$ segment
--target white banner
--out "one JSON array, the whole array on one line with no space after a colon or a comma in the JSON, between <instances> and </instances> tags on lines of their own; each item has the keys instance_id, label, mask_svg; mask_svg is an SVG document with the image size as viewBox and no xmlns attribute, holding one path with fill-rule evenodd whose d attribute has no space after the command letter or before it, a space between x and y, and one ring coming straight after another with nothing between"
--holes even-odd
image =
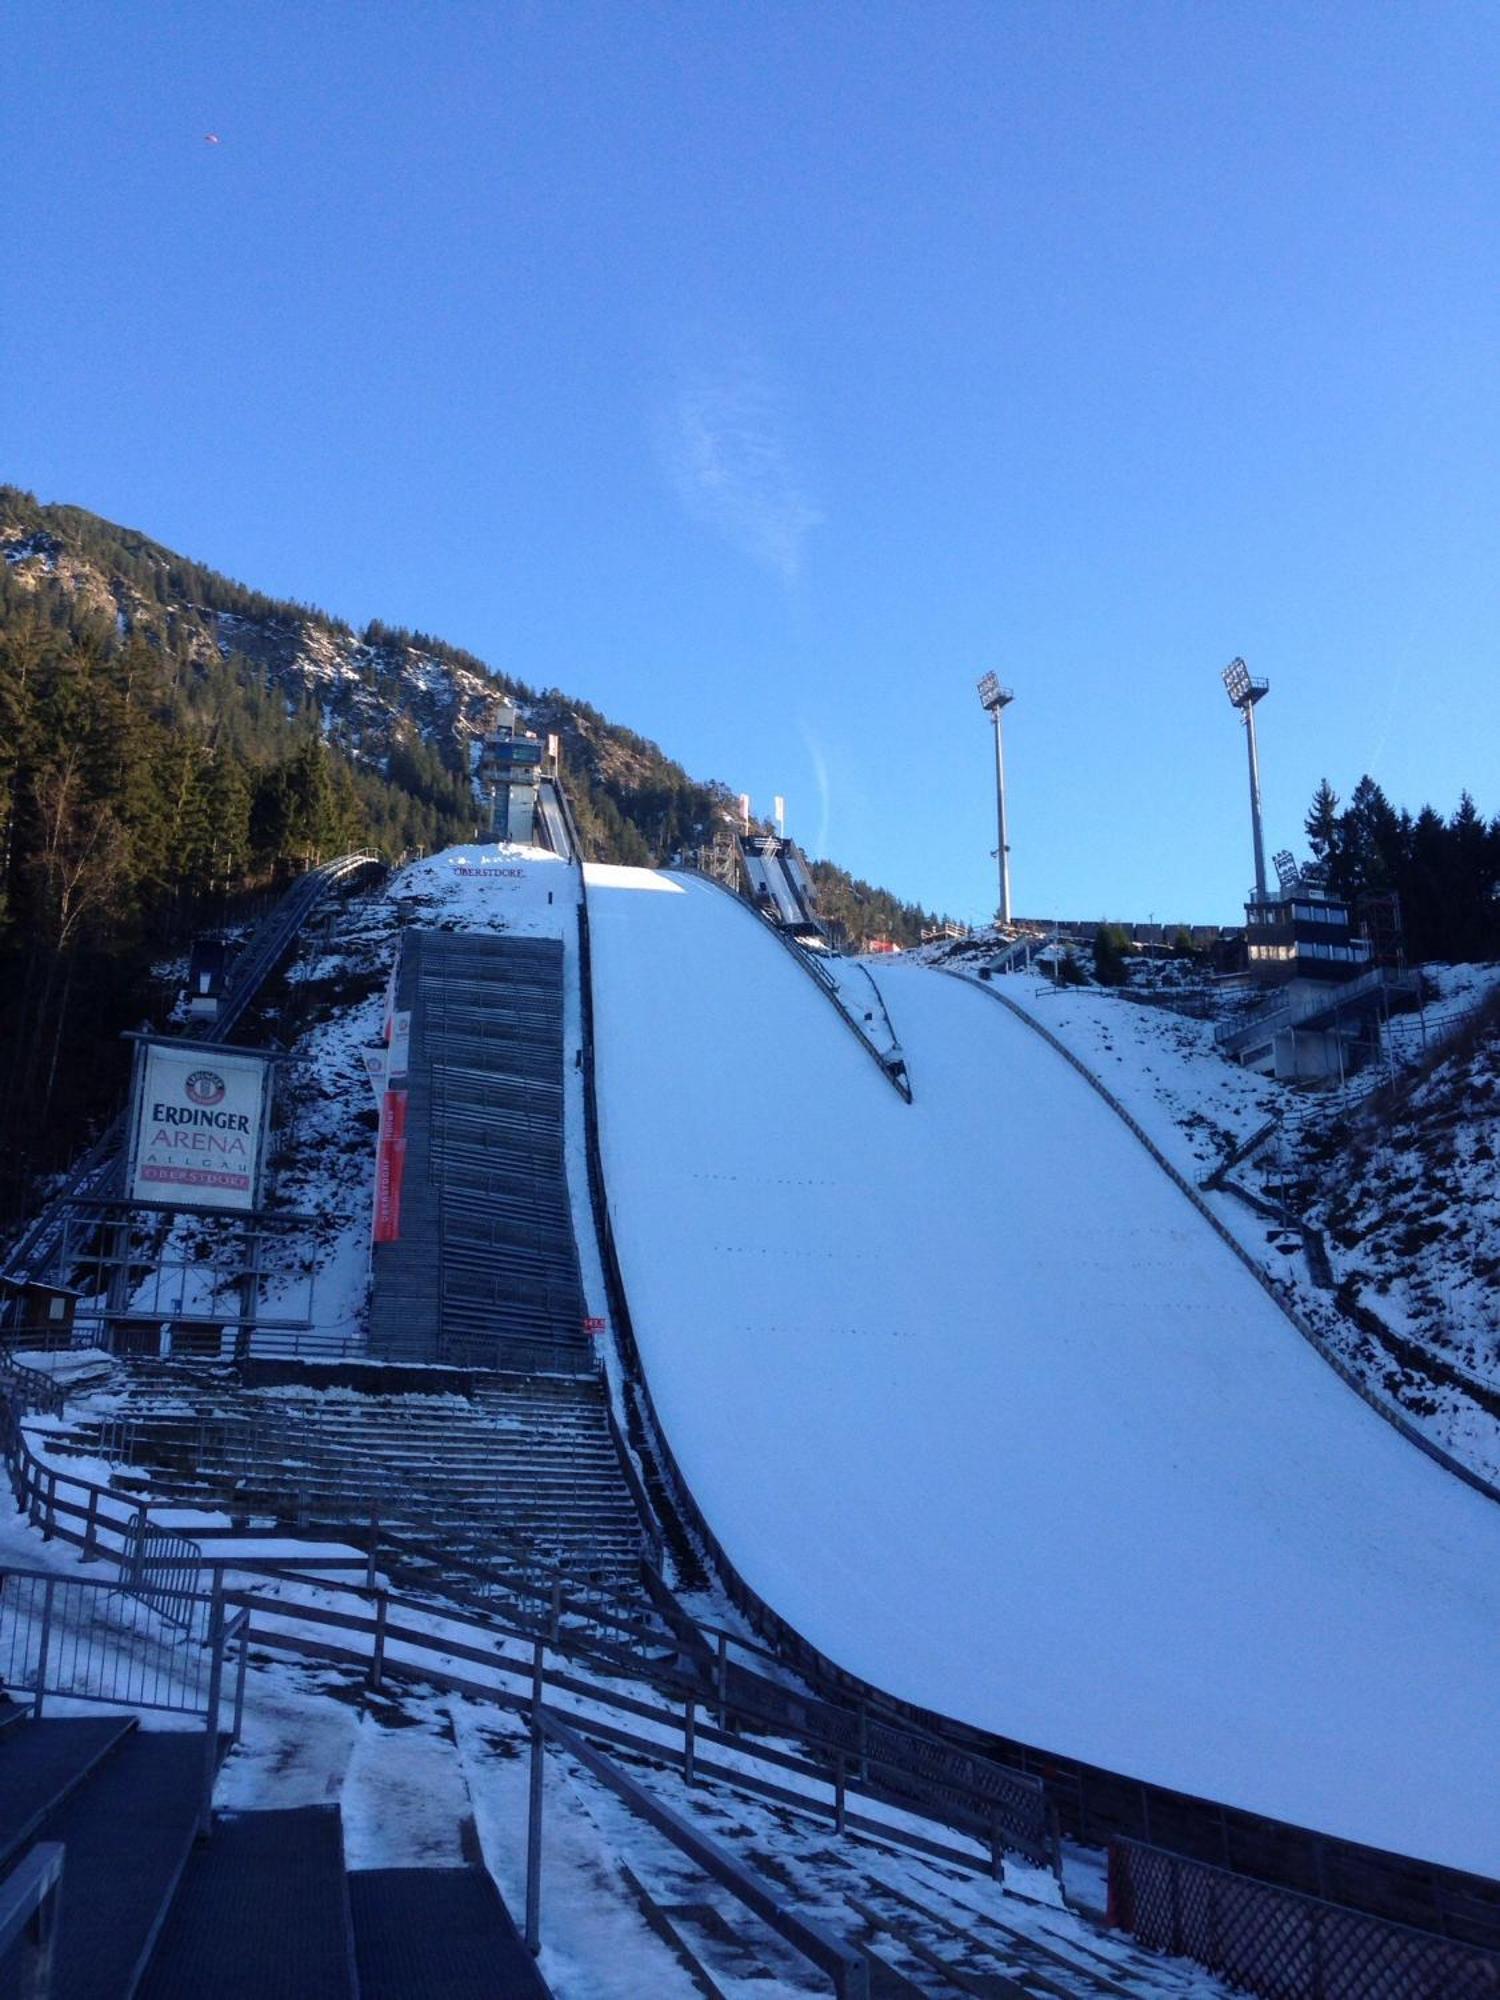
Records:
<instances>
[{"instance_id":1,"label":"white banner","mask_svg":"<svg viewBox=\"0 0 1500 2000\"><path fill-rule=\"evenodd\" d=\"M269 1064L255 1054L147 1043L142 1048L138 1073L129 1199L149 1203L202 1205L235 1210L252 1210L258 1193L261 1143L265 1127Z\"/></svg>"},{"instance_id":2,"label":"white banner","mask_svg":"<svg viewBox=\"0 0 1500 2000\"><path fill-rule=\"evenodd\" d=\"M392 1014L388 1038L386 1082L391 1087L408 1074L411 1010L399 1009Z\"/></svg>"},{"instance_id":3,"label":"white banner","mask_svg":"<svg viewBox=\"0 0 1500 2000\"><path fill-rule=\"evenodd\" d=\"M372 1091L377 1112L381 1109L386 1086L387 1050L383 1047L378 1049L362 1048L360 1054Z\"/></svg>"}]
</instances>

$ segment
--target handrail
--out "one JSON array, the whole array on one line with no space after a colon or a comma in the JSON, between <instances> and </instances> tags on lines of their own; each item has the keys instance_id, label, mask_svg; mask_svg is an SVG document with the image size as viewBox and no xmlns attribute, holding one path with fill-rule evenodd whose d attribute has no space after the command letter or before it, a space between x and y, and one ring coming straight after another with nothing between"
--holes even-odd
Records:
<instances>
[{"instance_id":1,"label":"handrail","mask_svg":"<svg viewBox=\"0 0 1500 2000\"><path fill-rule=\"evenodd\" d=\"M47 1415L63 1415L66 1405L66 1391L48 1374L17 1361L10 1346L0 1341L0 1392L16 1402Z\"/></svg>"},{"instance_id":2,"label":"handrail","mask_svg":"<svg viewBox=\"0 0 1500 2000\"><path fill-rule=\"evenodd\" d=\"M590 1733L633 1753L662 1758L678 1735L702 1775L817 1815L827 1810L837 1826L871 1832L922 1853L999 1875L1004 1847L1035 1857L1027 1846L980 1812L915 1800L895 1782L900 1770L889 1759L801 1743L802 1755L781 1745L798 1742L797 1730L782 1717L729 1698L723 1706L693 1677L637 1674L654 1701L621 1690L618 1670L602 1664L589 1679L570 1663L567 1632L538 1633L491 1620L481 1626L431 1604L376 1588L322 1582L321 1590L355 1602L354 1610L283 1596L264 1598L251 1587L225 1590L223 1603L249 1614L248 1643L362 1670L376 1688L392 1677L447 1689L529 1714L538 1648L564 1662L542 1661L543 1684L609 1713L574 1718ZM863 1802L929 1823L926 1833L858 1808ZM827 1797L778 1781L768 1771L828 1785ZM987 1851L981 1854L935 1837L945 1829ZM248 1572L285 1582L299 1582L268 1565ZM729 1750L733 1761L720 1763L703 1754L703 1745Z\"/></svg>"},{"instance_id":3,"label":"handrail","mask_svg":"<svg viewBox=\"0 0 1500 2000\"><path fill-rule=\"evenodd\" d=\"M681 867L667 872L688 875L707 884L730 899L765 928L792 957L834 1007L845 1024L874 1062L882 1075L910 1105L913 1100L912 1087L904 1059L887 1057L876 1047L843 999L836 983L817 960L753 903L706 872L690 867Z\"/></svg>"},{"instance_id":4,"label":"handrail","mask_svg":"<svg viewBox=\"0 0 1500 2000\"><path fill-rule=\"evenodd\" d=\"M597 1633L560 1632L555 1649L593 1661L599 1673L634 1676L669 1697L710 1699L725 1721L798 1739L816 1755L855 1757L857 1749L816 1726L819 1703L800 1697L801 1719L789 1714L784 1688L745 1668L736 1667L732 1689L722 1676L710 1697L698 1672L684 1670L677 1655L659 1657L667 1636L660 1625L605 1610L571 1591L566 1576L548 1579L563 1585L554 1601L562 1615L591 1620ZM860 1725L865 1741L860 1763L884 1777L872 1781L873 1793L920 1815L925 1810L945 1824L1045 1861L1044 1843L1031 1827L1030 1794L1040 1800L1040 1782L996 1766L1016 1809L997 1827L994 1798L976 1792L967 1808L962 1802L963 1785L957 1778L918 1778L924 1747L918 1734L900 1727L891 1735L868 1736ZM121 1493L48 1466L32 1454L13 1410L0 1400L0 1448L8 1458L17 1502L44 1534L83 1546L86 1557L120 1552L104 1546L101 1535L128 1538L137 1504ZM307 1572L362 1568L373 1575L377 1554L336 1560L325 1554L256 1560L232 1553L233 1532L195 1531L205 1548L199 1567L217 1577L227 1569L309 1583ZM485 1623L439 1610L446 1623L475 1633L474 1659L491 1660L497 1630L529 1641L537 1626L498 1611L493 1599L472 1600ZM319 1586L358 1596L372 1595L431 1620L433 1602L323 1580ZM498 1572L494 1578L518 1595L542 1596L541 1579L515 1581ZM282 1600L261 1610L318 1621L319 1611ZM183 1562L181 1550L145 1559L144 1570L169 1569ZM393 1553L421 1555L424 1547L389 1537ZM390 1636L420 1646L428 1644L419 1630L399 1634L393 1627ZM436 1592L461 1607L470 1594L454 1589ZM598 1691L596 1699L630 1708L629 1699ZM464 1656L465 1648L437 1640L434 1650ZM700 1652L711 1653L716 1628L705 1628ZM912 1782L928 1787L927 1805L913 1795ZM87 1506L67 1494L68 1485L89 1496ZM349 1626L349 1618L327 1613L325 1622ZM99 1505L105 1500L126 1513L106 1513ZM945 1794L941 1812L933 1809L937 1793ZM359 1530L345 1528L346 1539L355 1540ZM338 1534L340 1524L326 1523L327 1532Z\"/></svg>"},{"instance_id":5,"label":"handrail","mask_svg":"<svg viewBox=\"0 0 1500 2000\"><path fill-rule=\"evenodd\" d=\"M1283 1120L1279 1111L1267 1119L1248 1136L1238 1141L1224 1157L1204 1176L1199 1179L1198 1185L1201 1190L1210 1191L1217 1189L1226 1176L1260 1149L1280 1128Z\"/></svg>"},{"instance_id":6,"label":"handrail","mask_svg":"<svg viewBox=\"0 0 1500 2000\"><path fill-rule=\"evenodd\" d=\"M1007 996L954 970L937 968L1004 1007L1046 1041L1099 1094L1145 1148L1151 1157L1248 1271L1297 1332L1362 1400L1403 1436L1435 1462L1492 1501L1500 1503L1500 1489L1419 1430L1394 1404L1387 1401L1345 1361L1325 1338L1307 1321L1281 1292L1270 1275L1209 1208L1196 1188L1176 1169L1116 1096L1060 1039Z\"/></svg>"},{"instance_id":7,"label":"handrail","mask_svg":"<svg viewBox=\"0 0 1500 2000\"><path fill-rule=\"evenodd\" d=\"M23 1991L33 2000L48 2000L52 1992L53 1955L65 1852L63 1843L53 1841L36 1843L0 1885L0 1963L4 1963L18 1946L21 1953L17 1991Z\"/></svg>"},{"instance_id":8,"label":"handrail","mask_svg":"<svg viewBox=\"0 0 1500 2000\"><path fill-rule=\"evenodd\" d=\"M1329 986L1326 991L1294 998L1283 992L1275 994L1257 1010L1237 1020L1222 1023L1214 1028L1214 1041L1225 1053L1235 1053L1264 1034L1276 1032L1284 1026L1295 1027L1339 1011L1353 1002L1384 991L1392 982L1388 981L1385 967L1376 965L1347 982Z\"/></svg>"},{"instance_id":9,"label":"handrail","mask_svg":"<svg viewBox=\"0 0 1500 2000\"><path fill-rule=\"evenodd\" d=\"M866 1959L834 1934L794 1913L764 1881L722 1846L675 1813L547 1709L538 1704L534 1718L537 1728L621 1798L631 1811L669 1839L687 1857L833 1980L836 2000L868 2000L869 1972Z\"/></svg>"}]
</instances>

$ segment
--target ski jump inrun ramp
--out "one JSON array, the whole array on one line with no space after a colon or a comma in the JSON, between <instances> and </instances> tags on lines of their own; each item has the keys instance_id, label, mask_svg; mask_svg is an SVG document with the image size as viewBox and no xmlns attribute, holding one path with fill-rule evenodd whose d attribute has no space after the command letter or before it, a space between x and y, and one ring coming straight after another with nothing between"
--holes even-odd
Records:
<instances>
[{"instance_id":1,"label":"ski jump inrun ramp","mask_svg":"<svg viewBox=\"0 0 1500 2000\"><path fill-rule=\"evenodd\" d=\"M589 869L601 1150L623 1276L658 1418L681 1471L727 1555L759 1597L849 1672L906 1700L1066 1756L1359 1842L1491 1876L1500 1874L1500 1508L1424 1457L1338 1380L1094 1090L1030 1028L961 982L894 964L876 974L909 1060L915 1103L889 1089L824 998L753 914L699 878L594 866Z\"/></svg>"}]
</instances>

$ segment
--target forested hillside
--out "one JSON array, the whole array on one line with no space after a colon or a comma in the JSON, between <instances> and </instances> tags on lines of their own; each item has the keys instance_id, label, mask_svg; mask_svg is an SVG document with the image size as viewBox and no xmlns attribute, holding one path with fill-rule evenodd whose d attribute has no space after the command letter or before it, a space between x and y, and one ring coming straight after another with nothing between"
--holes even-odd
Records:
<instances>
[{"instance_id":1,"label":"forested hillside","mask_svg":"<svg viewBox=\"0 0 1500 2000\"><path fill-rule=\"evenodd\" d=\"M579 832L592 858L650 865L707 840L733 802L723 785L698 783L651 743L556 690L538 690L429 635L372 622L361 632L313 607L271 599L81 509L43 505L14 487L0 487L0 1127L11 1139L0 1155L0 1225L24 1203L31 1176L64 1165L92 1122L112 1107L125 1069L119 1031L152 1015L151 962L320 858L365 845L392 858L474 836L469 747L489 723L497 697L511 697L537 731L557 733ZM851 932L915 933L921 916L860 885Z\"/></svg>"}]
</instances>

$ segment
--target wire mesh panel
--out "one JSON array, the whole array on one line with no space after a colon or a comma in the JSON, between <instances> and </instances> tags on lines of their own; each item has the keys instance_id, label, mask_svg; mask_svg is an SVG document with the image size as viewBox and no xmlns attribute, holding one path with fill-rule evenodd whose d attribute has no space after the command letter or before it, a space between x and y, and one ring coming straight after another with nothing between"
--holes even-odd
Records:
<instances>
[{"instance_id":1,"label":"wire mesh panel","mask_svg":"<svg viewBox=\"0 0 1500 2000\"><path fill-rule=\"evenodd\" d=\"M200 1544L155 1525L145 1510L138 1510L132 1518L119 1559L120 1581L141 1601L187 1635L201 1637L206 1634L209 1601L198 1588L205 1562Z\"/></svg>"},{"instance_id":2,"label":"wire mesh panel","mask_svg":"<svg viewBox=\"0 0 1500 2000\"><path fill-rule=\"evenodd\" d=\"M1264 2000L1495 2000L1500 1994L1500 1960L1490 1953L1131 1841L1119 1838L1110 1845L1110 1899L1115 1921L1149 1947L1192 1958Z\"/></svg>"},{"instance_id":3,"label":"wire mesh panel","mask_svg":"<svg viewBox=\"0 0 1500 2000\"><path fill-rule=\"evenodd\" d=\"M202 1715L209 1709L210 1652L180 1625L169 1623L137 1597L108 1582L5 1569L0 1572L0 1683L13 1694L44 1698L49 1694L131 1708L147 1708ZM205 1630L208 1602L204 1597L190 1615L194 1629Z\"/></svg>"}]
</instances>

